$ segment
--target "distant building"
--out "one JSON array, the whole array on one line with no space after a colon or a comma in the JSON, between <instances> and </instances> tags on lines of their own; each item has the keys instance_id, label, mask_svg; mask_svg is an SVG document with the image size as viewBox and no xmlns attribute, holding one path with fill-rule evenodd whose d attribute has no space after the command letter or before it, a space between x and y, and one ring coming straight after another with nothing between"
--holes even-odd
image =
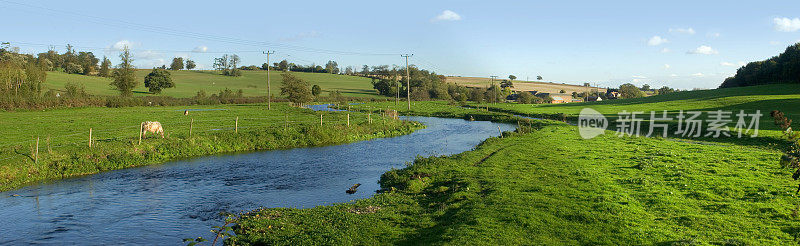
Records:
<instances>
[{"instance_id":1,"label":"distant building","mask_svg":"<svg viewBox=\"0 0 800 246\"><path fill-rule=\"evenodd\" d=\"M591 96L587 98L587 101L591 102L592 101L600 101L604 100L600 97L596 96Z\"/></svg>"},{"instance_id":2,"label":"distant building","mask_svg":"<svg viewBox=\"0 0 800 246\"><path fill-rule=\"evenodd\" d=\"M555 104L562 103L567 103L572 102L573 98L571 94L561 93L539 93L535 96L540 97L546 99L549 97L553 100L549 102Z\"/></svg>"}]
</instances>

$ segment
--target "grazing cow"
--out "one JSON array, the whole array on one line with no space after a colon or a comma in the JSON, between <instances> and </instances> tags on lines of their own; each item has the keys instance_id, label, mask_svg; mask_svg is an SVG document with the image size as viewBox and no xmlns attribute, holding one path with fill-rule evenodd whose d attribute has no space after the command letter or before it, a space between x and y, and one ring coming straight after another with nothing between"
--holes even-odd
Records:
<instances>
[{"instance_id":1,"label":"grazing cow","mask_svg":"<svg viewBox=\"0 0 800 246\"><path fill-rule=\"evenodd\" d=\"M189 113L189 111L187 110L185 110L184 115L188 115Z\"/></svg>"},{"instance_id":2,"label":"grazing cow","mask_svg":"<svg viewBox=\"0 0 800 246\"><path fill-rule=\"evenodd\" d=\"M147 122L142 123L143 136L141 137L146 137L146 132L150 132L154 134L160 134L164 139L164 131L161 124L158 122L145 121Z\"/></svg>"}]
</instances>

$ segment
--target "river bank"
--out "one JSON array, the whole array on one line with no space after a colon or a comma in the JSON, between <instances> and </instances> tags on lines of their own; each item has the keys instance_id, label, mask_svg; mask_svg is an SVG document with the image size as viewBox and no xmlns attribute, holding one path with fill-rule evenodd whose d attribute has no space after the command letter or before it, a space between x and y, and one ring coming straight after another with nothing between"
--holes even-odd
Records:
<instances>
[{"instance_id":1,"label":"river bank","mask_svg":"<svg viewBox=\"0 0 800 246\"><path fill-rule=\"evenodd\" d=\"M412 165L383 174L380 181L382 192L371 198L309 209L282 208L260 209L241 215L234 229L236 236L225 242L232 245L372 244L377 245L410 244L463 245L481 244L492 245L524 244L570 245L581 244L627 245L718 244L749 245L794 244L800 223L793 215L796 201L793 184L787 181L788 174L776 162L781 154L772 150L741 145L703 145L656 138L618 137L610 133L587 140L580 137L575 126L541 120L540 126L529 133L509 133L500 138L490 138L471 151L449 156L417 158ZM444 102L422 104L430 109L443 108L446 112L429 113L459 115L475 109L448 108ZM357 105L361 107L380 107L385 105Z\"/></svg>"},{"instance_id":2,"label":"river bank","mask_svg":"<svg viewBox=\"0 0 800 246\"><path fill-rule=\"evenodd\" d=\"M7 191L39 181L60 179L97 173L105 171L154 164L191 157L245 151L282 149L348 143L370 139L405 135L425 126L416 123L375 117L370 124L367 114L340 112L316 112L312 110L292 107L282 103L273 105L273 110L267 110L264 105L234 105L200 106L191 108L179 107L147 108L140 107L113 109L101 108L64 109L38 112L3 112L4 123L16 122L20 126L4 136L4 142L0 149L0 191ZM138 123L150 120L161 121L166 133L166 139L151 135L138 143ZM186 109L191 110L188 115L183 115ZM90 135L92 139L92 146L88 146Z\"/></svg>"}]
</instances>

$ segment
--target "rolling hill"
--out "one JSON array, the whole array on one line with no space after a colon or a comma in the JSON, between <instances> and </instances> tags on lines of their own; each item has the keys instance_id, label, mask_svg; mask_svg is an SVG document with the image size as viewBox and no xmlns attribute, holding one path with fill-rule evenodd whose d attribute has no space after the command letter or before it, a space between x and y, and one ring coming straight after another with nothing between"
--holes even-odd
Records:
<instances>
[{"instance_id":1,"label":"rolling hill","mask_svg":"<svg viewBox=\"0 0 800 246\"><path fill-rule=\"evenodd\" d=\"M209 95L217 92L226 88L236 91L242 88L245 96L261 96L266 95L267 79L267 71L242 71L244 76L238 77L221 76L214 71L192 71L183 70L170 72L177 87L166 89L161 94L176 97L192 97L200 90L204 90ZM370 79L361 77L320 73L291 72L313 85L319 85L323 90L323 95L327 95L329 91L338 90L346 96L357 97L381 97L372 87ZM66 83L70 82L83 84L87 92L94 95L115 95L119 93L109 86L111 79L99 77L70 74L59 72L48 72L48 77L43 89L63 90ZM135 95L149 95L143 83L144 77L152 70L148 69L136 70L136 76L140 84L134 90ZM272 83L271 88L273 95L279 95L282 82L281 72L271 71L271 78Z\"/></svg>"}]
</instances>

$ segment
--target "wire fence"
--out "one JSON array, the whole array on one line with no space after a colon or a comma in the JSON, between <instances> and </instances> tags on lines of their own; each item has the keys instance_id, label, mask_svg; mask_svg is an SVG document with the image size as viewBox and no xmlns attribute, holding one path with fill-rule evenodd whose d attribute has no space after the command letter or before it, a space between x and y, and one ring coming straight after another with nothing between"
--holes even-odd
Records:
<instances>
[{"instance_id":1,"label":"wire fence","mask_svg":"<svg viewBox=\"0 0 800 246\"><path fill-rule=\"evenodd\" d=\"M380 115L366 114L336 113L326 112L321 114L285 115L258 117L244 117L228 116L224 118L197 119L187 116L181 119L168 119L164 122L160 122L164 131L164 137L170 139L174 138L183 139L206 135L210 132L219 133L237 133L241 130L245 131L279 129L291 129L316 126L321 127L347 126L367 123L372 124L375 119L383 118L384 123L389 117L385 118ZM47 134L46 136L31 134L31 139L0 144L0 161L6 161L14 159L38 161L41 152L50 153L54 150L60 150L79 147L94 148L102 147L103 144L113 142L138 144L137 140L143 136L142 141L147 141L151 136L156 134L144 131L142 127L142 122L131 122L130 126L102 127L97 127L82 129L56 135Z\"/></svg>"}]
</instances>

